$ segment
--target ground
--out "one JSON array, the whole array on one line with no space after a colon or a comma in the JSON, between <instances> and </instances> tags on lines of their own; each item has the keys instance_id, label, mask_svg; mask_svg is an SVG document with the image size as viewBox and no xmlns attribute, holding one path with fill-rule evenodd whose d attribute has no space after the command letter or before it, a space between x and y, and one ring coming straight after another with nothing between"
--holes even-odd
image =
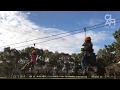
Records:
<instances>
[{"instance_id":1,"label":"ground","mask_svg":"<svg viewBox=\"0 0 120 90\"><path fill-rule=\"evenodd\" d=\"M57 77L59 76L49 77L43 77L45 76L41 77L37 77L37 78L36 77L32 78L31 76L28 78L21 77L19 78L10 78L0 77L0 79L95 79L99 79L99 77L97 76L92 76L92 78L87 78L87 76L75 76L77 77L73 76L67 76L63 77L65 76ZM108 77L106 78L103 79L110 79ZM100 80L101 79L102 79L101 77Z\"/></svg>"}]
</instances>

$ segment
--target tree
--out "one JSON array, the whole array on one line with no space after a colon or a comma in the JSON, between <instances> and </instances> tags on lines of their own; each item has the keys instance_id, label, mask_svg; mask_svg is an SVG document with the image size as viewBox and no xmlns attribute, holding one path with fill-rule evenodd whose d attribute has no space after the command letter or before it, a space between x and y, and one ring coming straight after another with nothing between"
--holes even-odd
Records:
<instances>
[{"instance_id":1,"label":"tree","mask_svg":"<svg viewBox=\"0 0 120 90\"><path fill-rule=\"evenodd\" d=\"M120 30L119 28L117 32L116 30L114 34L113 32L113 35L116 40L117 41L113 42L113 44L115 51L116 62L120 61Z\"/></svg>"},{"instance_id":2,"label":"tree","mask_svg":"<svg viewBox=\"0 0 120 90\"><path fill-rule=\"evenodd\" d=\"M114 38L115 38L115 42L114 42L110 45L105 45L105 48L99 50L97 54L97 57L100 58L105 59L105 61L108 66L114 63L118 63L116 62L120 61L120 30L119 28L117 32L116 30L113 34Z\"/></svg>"}]
</instances>

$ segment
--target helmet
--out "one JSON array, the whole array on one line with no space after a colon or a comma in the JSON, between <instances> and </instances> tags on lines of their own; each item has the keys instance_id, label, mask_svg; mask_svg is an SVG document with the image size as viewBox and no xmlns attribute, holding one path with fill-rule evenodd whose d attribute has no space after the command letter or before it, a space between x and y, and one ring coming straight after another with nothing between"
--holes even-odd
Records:
<instances>
[{"instance_id":1,"label":"helmet","mask_svg":"<svg viewBox=\"0 0 120 90\"><path fill-rule=\"evenodd\" d=\"M36 54L37 53L35 49L34 51L33 49L32 54Z\"/></svg>"},{"instance_id":2,"label":"helmet","mask_svg":"<svg viewBox=\"0 0 120 90\"><path fill-rule=\"evenodd\" d=\"M91 37L85 37L85 41L90 40L91 42Z\"/></svg>"}]
</instances>

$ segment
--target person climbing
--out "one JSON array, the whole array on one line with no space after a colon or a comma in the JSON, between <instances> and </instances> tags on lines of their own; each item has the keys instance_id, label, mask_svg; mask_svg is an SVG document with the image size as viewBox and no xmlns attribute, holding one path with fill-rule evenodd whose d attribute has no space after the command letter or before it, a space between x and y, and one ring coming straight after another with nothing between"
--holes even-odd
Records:
<instances>
[{"instance_id":1,"label":"person climbing","mask_svg":"<svg viewBox=\"0 0 120 90\"><path fill-rule=\"evenodd\" d=\"M84 69L86 66L86 59L88 55L89 57L91 52L92 54L93 50L93 45L91 41L91 37L87 36L89 37L85 37L85 40L83 44L81 45L85 47L83 49L84 53L82 54L84 54L81 62L82 69Z\"/></svg>"},{"instance_id":2,"label":"person climbing","mask_svg":"<svg viewBox=\"0 0 120 90\"><path fill-rule=\"evenodd\" d=\"M27 67L32 69L33 70L34 69L34 65L36 61L37 55L36 49L34 49L32 50L31 61L26 64L21 70L23 70Z\"/></svg>"}]
</instances>

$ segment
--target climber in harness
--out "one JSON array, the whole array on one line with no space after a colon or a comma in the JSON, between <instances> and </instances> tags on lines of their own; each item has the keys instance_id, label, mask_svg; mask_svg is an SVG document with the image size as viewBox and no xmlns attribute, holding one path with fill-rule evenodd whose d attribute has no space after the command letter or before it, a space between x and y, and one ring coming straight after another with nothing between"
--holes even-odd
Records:
<instances>
[{"instance_id":1,"label":"climber in harness","mask_svg":"<svg viewBox=\"0 0 120 90\"><path fill-rule=\"evenodd\" d=\"M33 71L34 67L35 62L36 64L37 52L35 48L32 50L31 58L30 62L29 62L20 70L24 70L27 66L27 68L31 68Z\"/></svg>"},{"instance_id":2,"label":"climber in harness","mask_svg":"<svg viewBox=\"0 0 120 90\"><path fill-rule=\"evenodd\" d=\"M85 37L85 40L82 46L84 46L83 50L82 50L84 55L83 56L81 63L82 69L86 69L85 68L87 65L87 57L91 55L92 52L93 54L93 45L91 41L91 37Z\"/></svg>"}]
</instances>

